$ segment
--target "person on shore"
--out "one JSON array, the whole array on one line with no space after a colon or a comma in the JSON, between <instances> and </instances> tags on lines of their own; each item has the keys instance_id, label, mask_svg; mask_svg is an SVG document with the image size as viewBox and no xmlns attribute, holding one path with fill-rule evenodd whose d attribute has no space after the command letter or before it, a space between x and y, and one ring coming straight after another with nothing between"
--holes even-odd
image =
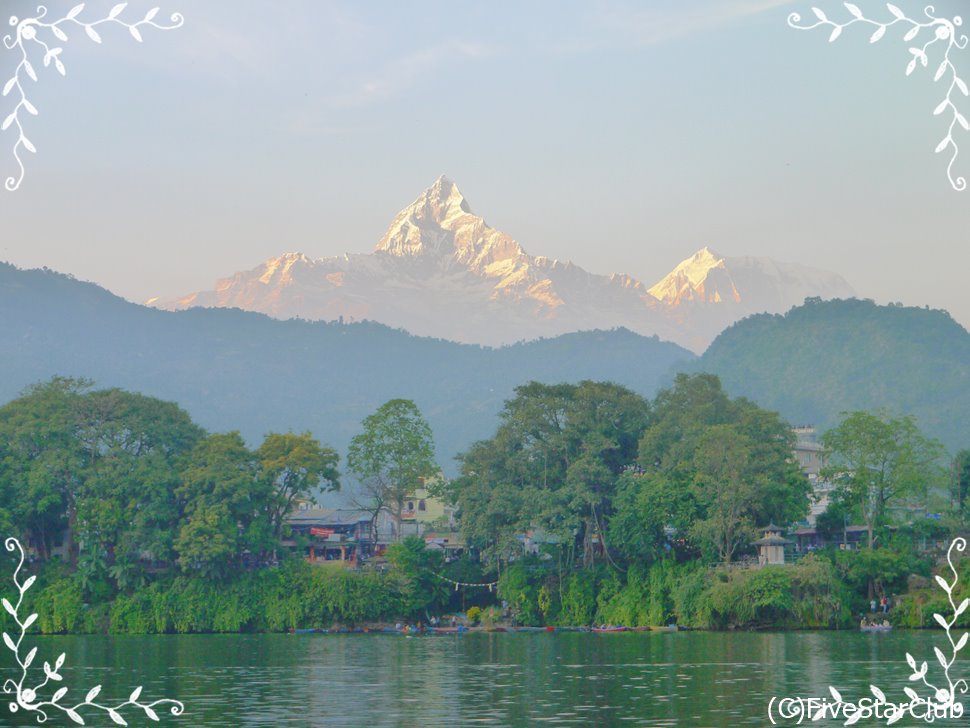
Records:
<instances>
[{"instance_id":1,"label":"person on shore","mask_svg":"<svg viewBox=\"0 0 970 728\"><path fill-rule=\"evenodd\" d=\"M883 596L881 600L881 605L882 613L885 614L888 612L888 600L886 596Z\"/></svg>"},{"instance_id":2,"label":"person on shore","mask_svg":"<svg viewBox=\"0 0 970 728\"><path fill-rule=\"evenodd\" d=\"M877 603L875 599L873 598L870 602L870 606L871 612L875 613L877 609Z\"/></svg>"}]
</instances>

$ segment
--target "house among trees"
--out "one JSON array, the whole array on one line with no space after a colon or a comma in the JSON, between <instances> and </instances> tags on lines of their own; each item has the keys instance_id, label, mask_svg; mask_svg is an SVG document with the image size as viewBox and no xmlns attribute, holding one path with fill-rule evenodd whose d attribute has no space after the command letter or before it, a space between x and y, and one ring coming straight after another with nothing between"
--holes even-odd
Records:
<instances>
[{"instance_id":1,"label":"house among trees","mask_svg":"<svg viewBox=\"0 0 970 728\"><path fill-rule=\"evenodd\" d=\"M466 546L464 539L459 532L453 531L444 531L440 532L432 531L425 531L424 538L426 548L433 551L439 551L443 553L445 564L460 557L465 552Z\"/></svg>"},{"instance_id":2,"label":"house among trees","mask_svg":"<svg viewBox=\"0 0 970 728\"><path fill-rule=\"evenodd\" d=\"M348 566L355 566L374 555L377 545L373 539L372 514L362 510L315 508L302 505L290 514L287 520L293 535L305 537L307 541L304 551L305 558L311 562L340 562ZM297 539L291 538L283 542L285 547L296 548Z\"/></svg>"},{"instance_id":3,"label":"house among trees","mask_svg":"<svg viewBox=\"0 0 970 728\"><path fill-rule=\"evenodd\" d=\"M812 505L806 519L809 527L814 527L818 516L826 511L831 501L834 485L821 476L821 470L826 465L824 457L824 449L817 439L816 428L812 425L801 425L792 428L796 438L796 442L793 453L803 473L809 481L812 487Z\"/></svg>"},{"instance_id":4,"label":"house among trees","mask_svg":"<svg viewBox=\"0 0 970 728\"><path fill-rule=\"evenodd\" d=\"M404 500L399 531L401 538L412 535L424 536L430 531L453 532L456 526L455 517L456 509L447 505L442 499L432 496L424 483L406 496ZM453 541L459 537L455 532Z\"/></svg>"},{"instance_id":5,"label":"house among trees","mask_svg":"<svg viewBox=\"0 0 970 728\"><path fill-rule=\"evenodd\" d=\"M785 563L785 547L795 542L781 536L783 529L771 524L764 529L764 537L751 543L758 548L759 555L758 560L759 565L779 565Z\"/></svg>"},{"instance_id":6,"label":"house among trees","mask_svg":"<svg viewBox=\"0 0 970 728\"><path fill-rule=\"evenodd\" d=\"M798 528L792 532L798 552L807 552L823 548L829 545L837 545L840 550L849 550L859 548L865 545L867 530L866 526L858 525L846 525L827 538L824 533L813 527Z\"/></svg>"}]
</instances>

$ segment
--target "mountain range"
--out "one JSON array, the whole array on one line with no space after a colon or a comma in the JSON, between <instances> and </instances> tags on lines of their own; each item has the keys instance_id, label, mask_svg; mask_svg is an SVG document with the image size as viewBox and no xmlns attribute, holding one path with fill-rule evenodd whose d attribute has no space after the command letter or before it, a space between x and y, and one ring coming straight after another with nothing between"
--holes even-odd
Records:
<instances>
[{"instance_id":1,"label":"mountain range","mask_svg":"<svg viewBox=\"0 0 970 728\"><path fill-rule=\"evenodd\" d=\"M507 233L494 229L475 213L454 182L442 176L397 215L371 253L313 259L299 252L284 253L253 268L217 281L214 288L175 298L153 298L145 303L168 311L197 307L231 307L264 313L275 318L332 321L375 321L419 335L492 346L579 331L622 327L644 335L656 335L700 353L726 325L752 313L780 313L810 297L835 298L853 296L852 288L838 275L805 266L752 257L723 257L705 246L651 287L626 274L597 275L571 263L530 255Z\"/></svg>"}]
</instances>

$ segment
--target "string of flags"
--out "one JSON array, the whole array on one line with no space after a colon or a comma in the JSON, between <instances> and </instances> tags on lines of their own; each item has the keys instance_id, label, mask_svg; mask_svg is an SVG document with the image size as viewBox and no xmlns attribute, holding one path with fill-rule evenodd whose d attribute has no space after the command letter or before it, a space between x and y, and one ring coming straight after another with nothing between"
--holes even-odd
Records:
<instances>
[{"instance_id":1,"label":"string of flags","mask_svg":"<svg viewBox=\"0 0 970 728\"><path fill-rule=\"evenodd\" d=\"M492 589L497 586L498 581L486 583L476 583L460 582L438 574L436 574L437 577L454 585L456 592L461 587L488 587L490 593L494 590Z\"/></svg>"}]
</instances>

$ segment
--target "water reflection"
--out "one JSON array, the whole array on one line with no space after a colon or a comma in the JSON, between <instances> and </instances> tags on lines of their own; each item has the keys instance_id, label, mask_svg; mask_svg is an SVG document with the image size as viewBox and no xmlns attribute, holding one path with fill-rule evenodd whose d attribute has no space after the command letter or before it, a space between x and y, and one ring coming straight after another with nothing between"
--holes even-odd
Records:
<instances>
[{"instance_id":1,"label":"water reflection","mask_svg":"<svg viewBox=\"0 0 970 728\"><path fill-rule=\"evenodd\" d=\"M848 698L867 695L870 683L882 686L890 697L901 697L909 672L904 660L905 652L932 658L935 633L858 634L854 633L690 633L560 634L475 634L422 637L387 635L287 635L40 638L40 662L63 651L68 654L65 682L79 698L93 684L104 684L103 695L124 697L139 683L149 699L176 697L187 705L183 719L163 718L165 726L314 726L388 728L475 726L584 725L591 726L714 726L767 725L767 701L773 696L824 696L833 684ZM0 707L0 725L37 725L30 719L9 715ZM131 712L131 725L147 724ZM9 661L2 663L4 677L10 674Z\"/></svg>"}]
</instances>

